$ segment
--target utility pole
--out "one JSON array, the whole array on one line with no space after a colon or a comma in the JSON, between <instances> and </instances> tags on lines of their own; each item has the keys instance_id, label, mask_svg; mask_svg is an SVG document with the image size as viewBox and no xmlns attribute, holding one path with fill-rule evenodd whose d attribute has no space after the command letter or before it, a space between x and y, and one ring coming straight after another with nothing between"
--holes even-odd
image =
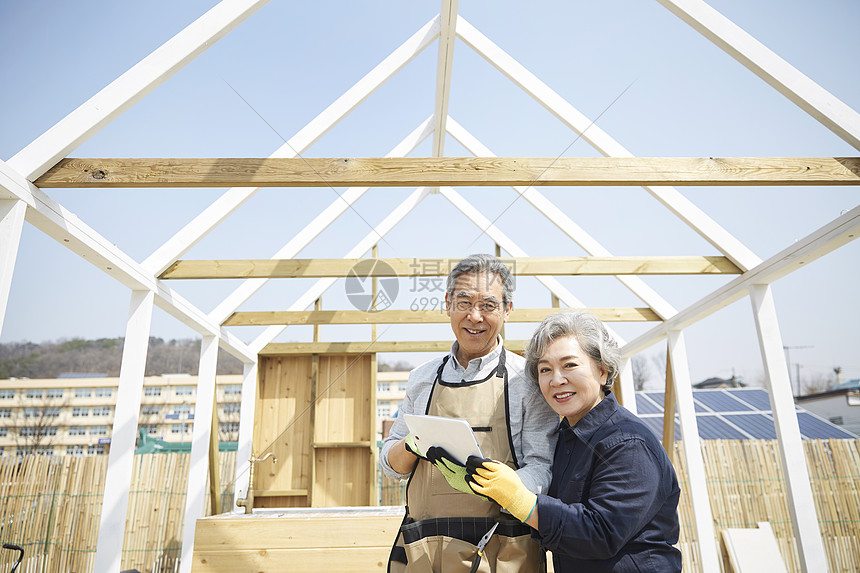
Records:
<instances>
[{"instance_id":1,"label":"utility pole","mask_svg":"<svg viewBox=\"0 0 860 573\"><path fill-rule=\"evenodd\" d=\"M804 349L811 348L815 347L811 345L793 346L789 346L783 345L783 349L785 350L788 370L790 376L791 369L790 352L791 349ZM796 366L796 370L795 383L797 387L796 392L793 392L795 397L800 395L800 367L799 362Z\"/></svg>"}]
</instances>

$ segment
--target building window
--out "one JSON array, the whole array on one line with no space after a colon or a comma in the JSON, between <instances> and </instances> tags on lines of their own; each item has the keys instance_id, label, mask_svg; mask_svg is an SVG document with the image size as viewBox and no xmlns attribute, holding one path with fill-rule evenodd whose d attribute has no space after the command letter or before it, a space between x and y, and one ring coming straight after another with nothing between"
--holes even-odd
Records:
<instances>
[{"instance_id":1,"label":"building window","mask_svg":"<svg viewBox=\"0 0 860 573\"><path fill-rule=\"evenodd\" d=\"M238 384L231 384L223 386L224 395L240 395L242 386Z\"/></svg>"},{"instance_id":2,"label":"building window","mask_svg":"<svg viewBox=\"0 0 860 573\"><path fill-rule=\"evenodd\" d=\"M93 388L75 388L75 398L89 398L92 396Z\"/></svg>"},{"instance_id":3,"label":"building window","mask_svg":"<svg viewBox=\"0 0 860 573\"><path fill-rule=\"evenodd\" d=\"M92 412L94 416L110 416L110 406L102 406L100 407L93 407Z\"/></svg>"},{"instance_id":4,"label":"building window","mask_svg":"<svg viewBox=\"0 0 860 573\"><path fill-rule=\"evenodd\" d=\"M28 389L25 394L26 398L31 399L42 399L44 395L44 389Z\"/></svg>"},{"instance_id":5,"label":"building window","mask_svg":"<svg viewBox=\"0 0 860 573\"><path fill-rule=\"evenodd\" d=\"M44 407L43 415L46 417L59 417L60 415L60 408L58 407L46 407L45 409Z\"/></svg>"},{"instance_id":6,"label":"building window","mask_svg":"<svg viewBox=\"0 0 860 573\"><path fill-rule=\"evenodd\" d=\"M184 433L188 433L192 431L192 425L189 423L185 423L183 424L171 424L171 433L178 434Z\"/></svg>"},{"instance_id":7,"label":"building window","mask_svg":"<svg viewBox=\"0 0 860 573\"><path fill-rule=\"evenodd\" d=\"M112 397L113 393L113 388L107 387L95 388L95 397Z\"/></svg>"},{"instance_id":8,"label":"building window","mask_svg":"<svg viewBox=\"0 0 860 573\"><path fill-rule=\"evenodd\" d=\"M0 399L14 399L15 395L15 390L13 389L3 389L1 390L0 391Z\"/></svg>"},{"instance_id":9,"label":"building window","mask_svg":"<svg viewBox=\"0 0 860 573\"><path fill-rule=\"evenodd\" d=\"M0 437L7 437L8 433L8 428L6 427L0 427Z\"/></svg>"},{"instance_id":10,"label":"building window","mask_svg":"<svg viewBox=\"0 0 860 573\"><path fill-rule=\"evenodd\" d=\"M404 381L403 382L399 382L397 386L399 392L400 391L406 391L408 384L408 382Z\"/></svg>"},{"instance_id":11,"label":"building window","mask_svg":"<svg viewBox=\"0 0 860 573\"><path fill-rule=\"evenodd\" d=\"M377 417L382 418L387 418L389 415L389 407L387 406L378 406L377 409Z\"/></svg>"},{"instance_id":12,"label":"building window","mask_svg":"<svg viewBox=\"0 0 860 573\"><path fill-rule=\"evenodd\" d=\"M174 405L173 408L172 413L176 415L180 415L184 414L186 415L191 413L191 404L181 404L179 405Z\"/></svg>"},{"instance_id":13,"label":"building window","mask_svg":"<svg viewBox=\"0 0 860 573\"><path fill-rule=\"evenodd\" d=\"M160 406L154 405L142 405L141 415L158 415L160 412Z\"/></svg>"},{"instance_id":14,"label":"building window","mask_svg":"<svg viewBox=\"0 0 860 573\"><path fill-rule=\"evenodd\" d=\"M87 454L92 455L103 455L105 452L105 445L87 445Z\"/></svg>"},{"instance_id":15,"label":"building window","mask_svg":"<svg viewBox=\"0 0 860 573\"><path fill-rule=\"evenodd\" d=\"M60 388L55 388L46 390L46 398L62 398L64 394L64 389Z\"/></svg>"},{"instance_id":16,"label":"building window","mask_svg":"<svg viewBox=\"0 0 860 573\"><path fill-rule=\"evenodd\" d=\"M26 426L18 428L18 435L22 437L33 437L39 435L39 428L34 426Z\"/></svg>"},{"instance_id":17,"label":"building window","mask_svg":"<svg viewBox=\"0 0 860 573\"><path fill-rule=\"evenodd\" d=\"M11 408L0 408L0 418L11 418L11 414L12 410Z\"/></svg>"},{"instance_id":18,"label":"building window","mask_svg":"<svg viewBox=\"0 0 860 573\"><path fill-rule=\"evenodd\" d=\"M89 434L97 436L100 435L107 435L108 427L105 425L99 425L97 426L90 426L89 430Z\"/></svg>"},{"instance_id":19,"label":"building window","mask_svg":"<svg viewBox=\"0 0 860 573\"><path fill-rule=\"evenodd\" d=\"M86 426L69 426L68 431L68 435L73 436L86 435L86 430L87 430Z\"/></svg>"},{"instance_id":20,"label":"building window","mask_svg":"<svg viewBox=\"0 0 860 573\"><path fill-rule=\"evenodd\" d=\"M85 417L89 416L89 412L90 412L88 407L73 407L72 412L72 417Z\"/></svg>"},{"instance_id":21,"label":"building window","mask_svg":"<svg viewBox=\"0 0 860 573\"><path fill-rule=\"evenodd\" d=\"M76 455L83 455L84 451L84 447L81 445L74 445L72 446L67 446L66 452L67 454Z\"/></svg>"},{"instance_id":22,"label":"building window","mask_svg":"<svg viewBox=\"0 0 860 573\"><path fill-rule=\"evenodd\" d=\"M148 386L144 388L144 396L160 396L163 389L159 386Z\"/></svg>"},{"instance_id":23,"label":"building window","mask_svg":"<svg viewBox=\"0 0 860 573\"><path fill-rule=\"evenodd\" d=\"M144 424L140 426L140 427L145 430L145 432L149 435L155 435L158 431L158 425L156 424Z\"/></svg>"},{"instance_id":24,"label":"building window","mask_svg":"<svg viewBox=\"0 0 860 573\"><path fill-rule=\"evenodd\" d=\"M35 408L30 407L30 408L23 408L23 414L25 418L37 418L41 416L41 408Z\"/></svg>"},{"instance_id":25,"label":"building window","mask_svg":"<svg viewBox=\"0 0 860 573\"><path fill-rule=\"evenodd\" d=\"M241 404L239 403L230 403L222 405L222 412L227 415L232 414L236 414L240 412Z\"/></svg>"},{"instance_id":26,"label":"building window","mask_svg":"<svg viewBox=\"0 0 860 573\"><path fill-rule=\"evenodd\" d=\"M226 422L220 424L220 431L223 433L229 433L238 432L239 428L239 422Z\"/></svg>"},{"instance_id":27,"label":"building window","mask_svg":"<svg viewBox=\"0 0 860 573\"><path fill-rule=\"evenodd\" d=\"M174 394L177 396L188 396L192 395L193 391L193 386L176 386L174 389Z\"/></svg>"}]
</instances>

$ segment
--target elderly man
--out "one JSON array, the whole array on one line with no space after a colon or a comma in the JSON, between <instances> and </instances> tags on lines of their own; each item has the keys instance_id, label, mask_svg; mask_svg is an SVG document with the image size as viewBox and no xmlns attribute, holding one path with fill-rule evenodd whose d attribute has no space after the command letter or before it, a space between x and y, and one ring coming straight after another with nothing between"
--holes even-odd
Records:
<instances>
[{"instance_id":1,"label":"elderly man","mask_svg":"<svg viewBox=\"0 0 860 573\"><path fill-rule=\"evenodd\" d=\"M484 456L507 463L534 494L547 491L558 420L536 386L524 377L524 358L504 350L500 333L512 310L513 279L509 270L499 259L488 255L472 255L459 262L447 276L446 308L456 340L448 354L417 367L410 374L406 396L400 408L400 414L428 414L469 420ZM380 463L386 477L407 479L407 512L389 561L389 571L470 571L476 559L485 559L494 572L545 570L545 555L530 535L530 529L503 511L497 503L474 493L467 482L466 469L439 447L419 452L402 417L398 416L382 449ZM498 522L498 526L479 556L478 541Z\"/></svg>"}]
</instances>

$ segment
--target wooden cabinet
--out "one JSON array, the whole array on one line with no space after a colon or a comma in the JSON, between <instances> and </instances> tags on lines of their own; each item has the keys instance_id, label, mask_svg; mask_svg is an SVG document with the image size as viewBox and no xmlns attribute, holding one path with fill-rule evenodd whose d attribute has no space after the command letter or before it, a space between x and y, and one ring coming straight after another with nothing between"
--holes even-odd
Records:
<instances>
[{"instance_id":1,"label":"wooden cabinet","mask_svg":"<svg viewBox=\"0 0 860 573\"><path fill-rule=\"evenodd\" d=\"M255 469L255 508L368 506L376 504L376 467L378 458L376 442L376 354L304 355L261 355L252 450L258 458L271 451L278 460L274 463L271 458L259 463Z\"/></svg>"}]
</instances>

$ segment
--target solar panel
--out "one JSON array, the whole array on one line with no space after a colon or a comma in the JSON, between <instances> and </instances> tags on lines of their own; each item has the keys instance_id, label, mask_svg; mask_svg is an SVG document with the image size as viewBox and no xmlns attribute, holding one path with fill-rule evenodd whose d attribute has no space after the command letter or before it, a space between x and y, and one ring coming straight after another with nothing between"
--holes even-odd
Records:
<instances>
[{"instance_id":1,"label":"solar panel","mask_svg":"<svg viewBox=\"0 0 860 573\"><path fill-rule=\"evenodd\" d=\"M637 410L639 414L662 414L663 410L662 401L660 403L656 403L648 398L644 393L637 393L636 398Z\"/></svg>"},{"instance_id":2,"label":"solar panel","mask_svg":"<svg viewBox=\"0 0 860 573\"><path fill-rule=\"evenodd\" d=\"M756 410L771 411L771 406L767 391L763 389L734 389L730 392L737 398L748 403Z\"/></svg>"},{"instance_id":3,"label":"solar panel","mask_svg":"<svg viewBox=\"0 0 860 573\"><path fill-rule=\"evenodd\" d=\"M704 439L748 439L748 436L733 427L725 421L722 417L718 416L706 415L708 416L697 416L697 423L700 437Z\"/></svg>"},{"instance_id":4,"label":"solar panel","mask_svg":"<svg viewBox=\"0 0 860 573\"><path fill-rule=\"evenodd\" d=\"M759 388L727 388L719 389L693 390L693 394L700 439L776 439L776 434L767 391ZM825 439L829 438L852 439L858 438L851 433L796 406L802 437L806 439ZM636 397L639 416L662 440L663 409L664 392L637 392ZM681 438L680 426L676 419L676 437Z\"/></svg>"},{"instance_id":5,"label":"solar panel","mask_svg":"<svg viewBox=\"0 0 860 573\"><path fill-rule=\"evenodd\" d=\"M714 412L727 412L750 411L754 409L746 402L734 398L731 392L727 392L723 390L701 390L699 391L694 391L694 399L700 402Z\"/></svg>"},{"instance_id":6,"label":"solar panel","mask_svg":"<svg viewBox=\"0 0 860 573\"><path fill-rule=\"evenodd\" d=\"M737 426L741 428L755 439L776 439L776 434L774 424L771 418L763 414L756 413L754 414L725 414L723 417Z\"/></svg>"},{"instance_id":7,"label":"solar panel","mask_svg":"<svg viewBox=\"0 0 860 573\"><path fill-rule=\"evenodd\" d=\"M798 421L801 433L804 438L826 439L826 438L849 439L855 439L856 436L835 425L831 424L808 412L798 412Z\"/></svg>"}]
</instances>

